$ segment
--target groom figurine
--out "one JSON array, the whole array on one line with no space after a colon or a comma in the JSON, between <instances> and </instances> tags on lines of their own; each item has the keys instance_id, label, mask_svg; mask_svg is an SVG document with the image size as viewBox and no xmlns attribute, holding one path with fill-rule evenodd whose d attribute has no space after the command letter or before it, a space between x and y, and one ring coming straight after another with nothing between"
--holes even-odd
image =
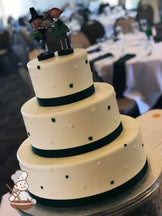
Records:
<instances>
[{"instance_id":1,"label":"groom figurine","mask_svg":"<svg viewBox=\"0 0 162 216\"><path fill-rule=\"evenodd\" d=\"M32 17L29 21L29 23L31 23L33 27L33 36L34 40L41 41L42 41L42 49L46 50L45 49L45 45L46 35L46 31L47 31L45 27L42 24L43 20L43 16L38 14L36 10L34 10L36 9L32 7L31 9L30 7L30 12Z\"/></svg>"}]
</instances>

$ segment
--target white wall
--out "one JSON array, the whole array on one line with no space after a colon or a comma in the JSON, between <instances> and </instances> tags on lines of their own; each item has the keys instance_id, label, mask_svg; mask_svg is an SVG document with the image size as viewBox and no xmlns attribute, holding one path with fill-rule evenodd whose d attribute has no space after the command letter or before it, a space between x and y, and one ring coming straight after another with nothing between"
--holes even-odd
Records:
<instances>
[{"instance_id":1,"label":"white wall","mask_svg":"<svg viewBox=\"0 0 162 216\"><path fill-rule=\"evenodd\" d=\"M10 15L14 17L16 19L21 16L25 15L29 13L29 8L31 7L35 7L37 11L38 10L43 11L51 9L53 7L61 7L66 3L68 2L70 4L83 3L86 7L90 1L90 0L46 0L0 0L0 19L3 18L3 20L7 20L7 17ZM146 0L141 0L143 4L151 4L154 10L154 22L156 23L160 21L159 9L158 8L158 0ZM109 2L112 4L117 4L118 0L98 0L101 2ZM138 0L130 0L126 2L128 2L132 4L136 2ZM91 1L95 1L96 0L91 0ZM159 0L160 1L162 1L162 0Z\"/></svg>"},{"instance_id":2,"label":"white wall","mask_svg":"<svg viewBox=\"0 0 162 216\"><path fill-rule=\"evenodd\" d=\"M21 16L25 15L29 13L29 8L31 7L35 7L37 11L38 10L43 11L51 9L53 7L62 7L65 3L69 2L69 4L80 3L84 3L82 4L86 5L88 4L88 0L49 0L0 0L0 18L3 18L3 20L6 20L8 16L12 15L11 16L16 19Z\"/></svg>"}]
</instances>

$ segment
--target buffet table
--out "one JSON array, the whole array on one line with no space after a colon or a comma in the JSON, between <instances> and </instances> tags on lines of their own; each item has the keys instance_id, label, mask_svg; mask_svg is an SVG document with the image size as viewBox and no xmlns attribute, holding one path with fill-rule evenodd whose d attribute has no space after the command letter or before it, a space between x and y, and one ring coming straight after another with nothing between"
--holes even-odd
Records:
<instances>
[{"instance_id":1,"label":"buffet table","mask_svg":"<svg viewBox=\"0 0 162 216\"><path fill-rule=\"evenodd\" d=\"M140 125L143 139L146 151L146 152L149 156L151 152L151 165L154 169L155 175L150 177L150 173L148 173L144 180L142 181L146 181L147 184L149 180L151 181L156 177L155 181L152 184L153 188L151 190L151 187L147 189L148 194L143 194L144 196L139 199L144 199L152 196L152 194L155 194L153 198L150 199L151 203L155 204L156 208L159 208L159 204L162 208L162 202L160 196L162 193L158 188L160 181L156 176L157 174L159 179L159 173L161 169L162 165L162 131L162 110L151 110L140 116L137 119ZM93 205L94 209L95 210L91 209L80 207L79 211L83 213L78 214L78 210L72 209L72 211L68 210L66 213L65 209L61 212L60 208L56 208L52 215L60 216L86 215L87 216L93 215L97 216L102 214L97 213L97 210L99 213L99 211L103 213L102 215L107 215L106 212L106 205L110 206L110 202L109 204L103 204L98 206L98 204ZM2 199L2 200L0 208L0 215L3 216L7 216L9 215L16 216L20 215L17 211L10 206L8 199L9 194L5 194ZM40 205L38 209L40 212L39 216L50 215L48 211L51 211L51 207L43 207L44 211L42 209L42 205L40 208ZM25 214L26 213L21 213L21 215L29 215L38 216L37 215L33 213L31 213L35 211L34 207L28 210L29 212ZM120 204L115 200L111 203L111 208L113 208L113 204L115 203ZM140 183L138 188L137 186L137 191L139 191L141 186L144 183ZM132 194L127 193L126 196L130 196L131 195L133 196L134 191ZM158 167L155 167L155 166L158 160ZM148 206L144 204L144 208L148 208ZM152 159L153 157L155 160L154 162ZM160 189L162 189L162 185L161 184ZM155 214L159 216L161 215L159 214ZM47 215L45 213L47 210ZM148 180L146 177L149 177ZM139 216L143 216L141 215L139 214ZM150 214L151 216L154 214Z\"/></svg>"},{"instance_id":2,"label":"buffet table","mask_svg":"<svg viewBox=\"0 0 162 216\"><path fill-rule=\"evenodd\" d=\"M98 61L95 61L94 65L94 69L101 74L102 77L105 82L112 84L113 74L113 68L114 62L118 60L122 56L122 52L125 52L125 54L134 54L137 56L125 62L126 72L126 88L124 92L124 96L135 99L139 108L140 113L142 114L152 108L162 94L162 62L161 58L162 52L162 42L156 43L152 46L151 51L148 56L144 40L142 33L137 34L139 35L127 34L125 37L125 45L124 43L125 50L121 52L121 44L119 41L113 42L112 40L108 40L99 44L94 45L86 50L89 51L94 49L100 45L101 51L94 52L88 54L89 62L96 58L105 54L106 53L112 53L114 57L108 57Z\"/></svg>"}]
</instances>

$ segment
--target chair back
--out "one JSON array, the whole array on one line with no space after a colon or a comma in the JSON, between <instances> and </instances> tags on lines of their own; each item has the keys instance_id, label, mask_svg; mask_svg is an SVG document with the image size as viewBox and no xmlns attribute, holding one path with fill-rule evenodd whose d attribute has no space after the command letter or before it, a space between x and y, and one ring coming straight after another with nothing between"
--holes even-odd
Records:
<instances>
[{"instance_id":1,"label":"chair back","mask_svg":"<svg viewBox=\"0 0 162 216\"><path fill-rule=\"evenodd\" d=\"M136 20L134 18L130 17L125 17L127 18L121 18L117 19L114 25L114 33L116 36L116 27L120 26L121 27L124 34L129 33L131 33L133 31L132 24L132 23L136 23Z\"/></svg>"},{"instance_id":2,"label":"chair back","mask_svg":"<svg viewBox=\"0 0 162 216\"><path fill-rule=\"evenodd\" d=\"M1 32L0 35L0 49L4 49L9 50L10 46L10 36L8 31L6 30L5 30Z\"/></svg>"},{"instance_id":3,"label":"chair back","mask_svg":"<svg viewBox=\"0 0 162 216\"><path fill-rule=\"evenodd\" d=\"M154 12L152 6L147 4L141 4L138 8L137 12L136 19L138 22L140 26L140 20L144 19L147 20L147 23L149 27L153 26L154 14Z\"/></svg>"},{"instance_id":4,"label":"chair back","mask_svg":"<svg viewBox=\"0 0 162 216\"><path fill-rule=\"evenodd\" d=\"M154 37L155 41L162 41L162 22L155 24L156 34L155 39Z\"/></svg>"},{"instance_id":5,"label":"chair back","mask_svg":"<svg viewBox=\"0 0 162 216\"><path fill-rule=\"evenodd\" d=\"M97 39L102 38L105 36L105 30L103 25L99 22L95 20L91 21L89 21L83 24L81 28L81 32L82 32L86 35L89 40L91 44L91 45L96 43L97 41Z\"/></svg>"},{"instance_id":6,"label":"chair back","mask_svg":"<svg viewBox=\"0 0 162 216\"><path fill-rule=\"evenodd\" d=\"M83 32L80 31L76 33L72 33L70 36L70 41L73 48L85 48L85 49L91 45L90 42L86 36Z\"/></svg>"},{"instance_id":7,"label":"chair back","mask_svg":"<svg viewBox=\"0 0 162 216\"><path fill-rule=\"evenodd\" d=\"M119 0L118 5L121 6L124 10L125 8L125 4L126 0Z\"/></svg>"}]
</instances>

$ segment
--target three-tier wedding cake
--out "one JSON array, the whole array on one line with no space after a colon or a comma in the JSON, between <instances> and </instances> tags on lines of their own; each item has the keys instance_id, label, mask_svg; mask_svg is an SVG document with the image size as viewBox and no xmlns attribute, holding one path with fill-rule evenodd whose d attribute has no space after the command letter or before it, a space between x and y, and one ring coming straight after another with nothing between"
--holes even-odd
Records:
<instances>
[{"instance_id":1,"label":"three-tier wedding cake","mask_svg":"<svg viewBox=\"0 0 162 216\"><path fill-rule=\"evenodd\" d=\"M39 201L43 203L57 205L73 205L91 202L106 197L110 197L114 194L119 193L132 184L134 184L144 173L147 167L146 156L142 140L139 126L136 120L128 116L120 115L116 100L116 96L113 87L106 83L94 83L87 56L86 50L82 49L75 49L73 53L64 56L50 55L44 60L33 59L27 64L29 71L36 97L32 98L23 105L21 110L28 136L18 150L17 156L20 163L21 169L28 172L29 192Z\"/></svg>"}]
</instances>

